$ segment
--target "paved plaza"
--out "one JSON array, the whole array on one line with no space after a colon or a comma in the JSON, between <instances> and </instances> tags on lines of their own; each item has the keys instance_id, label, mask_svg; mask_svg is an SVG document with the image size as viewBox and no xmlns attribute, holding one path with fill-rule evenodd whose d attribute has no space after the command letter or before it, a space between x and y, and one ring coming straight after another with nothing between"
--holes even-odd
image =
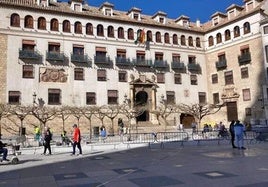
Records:
<instances>
[{"instance_id":1,"label":"paved plaza","mask_svg":"<svg viewBox=\"0 0 268 187\"><path fill-rule=\"evenodd\" d=\"M22 153L19 157L21 162L16 165L0 165L0 186L11 187L37 187L41 186L58 187L157 187L173 187L178 186L201 187L205 186L230 187L268 187L268 143L246 144L247 150L232 149L230 143L221 144L211 141L201 143L197 145L196 142L190 141L184 143L182 147L180 143L167 143L162 146L156 143L148 147L148 145L130 145L120 144L116 146L108 145L95 146L83 145L83 156L70 156L71 151L71 147L53 147L53 155L49 156L41 155L42 151L42 147L22 149Z\"/></svg>"}]
</instances>

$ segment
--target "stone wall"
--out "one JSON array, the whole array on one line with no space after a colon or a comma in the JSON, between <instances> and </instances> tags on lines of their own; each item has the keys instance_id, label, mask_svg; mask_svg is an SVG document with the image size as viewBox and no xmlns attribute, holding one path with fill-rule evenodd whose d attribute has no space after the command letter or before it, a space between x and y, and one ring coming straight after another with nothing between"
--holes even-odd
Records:
<instances>
[{"instance_id":1,"label":"stone wall","mask_svg":"<svg viewBox=\"0 0 268 187\"><path fill-rule=\"evenodd\" d=\"M7 36L2 34L0 34L0 42L1 46L0 51L0 83L0 102L2 103L6 103L6 90L7 84L6 80L7 62Z\"/></svg>"}]
</instances>

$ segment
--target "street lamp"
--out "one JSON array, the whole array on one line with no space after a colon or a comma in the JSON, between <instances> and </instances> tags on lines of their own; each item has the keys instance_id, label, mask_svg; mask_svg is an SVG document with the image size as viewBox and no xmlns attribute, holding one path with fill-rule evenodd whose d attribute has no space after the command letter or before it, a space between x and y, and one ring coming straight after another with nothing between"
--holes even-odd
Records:
<instances>
[{"instance_id":1,"label":"street lamp","mask_svg":"<svg viewBox=\"0 0 268 187\"><path fill-rule=\"evenodd\" d=\"M32 96L33 96L33 104L36 104L36 99L37 95L35 91Z\"/></svg>"}]
</instances>

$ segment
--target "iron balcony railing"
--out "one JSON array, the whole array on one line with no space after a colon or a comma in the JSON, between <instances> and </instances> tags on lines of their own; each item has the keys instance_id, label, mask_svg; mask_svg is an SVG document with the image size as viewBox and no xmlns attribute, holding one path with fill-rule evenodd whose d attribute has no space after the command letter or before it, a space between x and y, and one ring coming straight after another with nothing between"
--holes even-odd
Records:
<instances>
[{"instance_id":1,"label":"iron balcony railing","mask_svg":"<svg viewBox=\"0 0 268 187\"><path fill-rule=\"evenodd\" d=\"M201 67L200 64L196 63L188 63L188 70L191 71L201 71Z\"/></svg>"},{"instance_id":2,"label":"iron balcony railing","mask_svg":"<svg viewBox=\"0 0 268 187\"><path fill-rule=\"evenodd\" d=\"M172 69L185 70L186 68L184 63L182 62L172 61L171 63L171 67Z\"/></svg>"},{"instance_id":3,"label":"iron balcony railing","mask_svg":"<svg viewBox=\"0 0 268 187\"><path fill-rule=\"evenodd\" d=\"M251 54L249 53L244 53L246 54L242 54L238 56L238 61L239 65L243 65L247 64L251 62Z\"/></svg>"},{"instance_id":4,"label":"iron balcony railing","mask_svg":"<svg viewBox=\"0 0 268 187\"><path fill-rule=\"evenodd\" d=\"M135 66L140 67L152 67L152 60L146 59L133 59L133 61L132 61Z\"/></svg>"},{"instance_id":5,"label":"iron balcony railing","mask_svg":"<svg viewBox=\"0 0 268 187\"><path fill-rule=\"evenodd\" d=\"M94 55L94 63L97 64L102 64L109 65L113 62L110 60L110 57L104 56L100 56L96 55L95 57Z\"/></svg>"},{"instance_id":6,"label":"iron balcony railing","mask_svg":"<svg viewBox=\"0 0 268 187\"><path fill-rule=\"evenodd\" d=\"M46 60L51 61L64 61L65 57L64 53L60 52L56 52L48 51L46 53Z\"/></svg>"},{"instance_id":7,"label":"iron balcony railing","mask_svg":"<svg viewBox=\"0 0 268 187\"><path fill-rule=\"evenodd\" d=\"M87 54L73 54L72 52L71 57L71 62L78 63L87 63L91 64L91 61Z\"/></svg>"},{"instance_id":8,"label":"iron balcony railing","mask_svg":"<svg viewBox=\"0 0 268 187\"><path fill-rule=\"evenodd\" d=\"M157 68L167 68L168 66L168 64L166 60L155 60L154 63L154 67Z\"/></svg>"},{"instance_id":9,"label":"iron balcony railing","mask_svg":"<svg viewBox=\"0 0 268 187\"><path fill-rule=\"evenodd\" d=\"M19 58L22 59L30 59L37 60L42 58L42 55L36 50L35 50L19 49Z\"/></svg>"},{"instance_id":10,"label":"iron balcony railing","mask_svg":"<svg viewBox=\"0 0 268 187\"><path fill-rule=\"evenodd\" d=\"M131 60L129 58L121 57L116 57L115 59L116 65L119 65L128 66L132 65Z\"/></svg>"},{"instance_id":11,"label":"iron balcony railing","mask_svg":"<svg viewBox=\"0 0 268 187\"><path fill-rule=\"evenodd\" d=\"M217 61L215 64L217 69L220 70L218 69L223 69L227 68L227 63L226 58L225 60Z\"/></svg>"}]
</instances>

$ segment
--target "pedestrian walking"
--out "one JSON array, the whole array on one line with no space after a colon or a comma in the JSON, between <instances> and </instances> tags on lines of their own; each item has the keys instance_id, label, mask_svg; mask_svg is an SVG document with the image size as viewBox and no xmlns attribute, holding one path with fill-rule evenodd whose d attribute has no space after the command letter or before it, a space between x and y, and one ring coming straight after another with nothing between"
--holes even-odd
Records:
<instances>
[{"instance_id":1,"label":"pedestrian walking","mask_svg":"<svg viewBox=\"0 0 268 187\"><path fill-rule=\"evenodd\" d=\"M7 145L7 144L2 142L1 140L0 143L0 154L2 154L2 158L1 162L8 162L7 157L8 153L8 149L4 147L8 146Z\"/></svg>"},{"instance_id":2,"label":"pedestrian walking","mask_svg":"<svg viewBox=\"0 0 268 187\"><path fill-rule=\"evenodd\" d=\"M237 120L234 126L235 138L237 147L239 148L237 149L247 149L244 146L244 138L245 126L238 120Z\"/></svg>"},{"instance_id":3,"label":"pedestrian walking","mask_svg":"<svg viewBox=\"0 0 268 187\"><path fill-rule=\"evenodd\" d=\"M233 148L238 148L236 147L234 141L235 143L235 135L234 128L235 122L236 121L232 120L229 127L229 131L231 136L231 143Z\"/></svg>"},{"instance_id":4,"label":"pedestrian walking","mask_svg":"<svg viewBox=\"0 0 268 187\"><path fill-rule=\"evenodd\" d=\"M49 151L49 155L53 154L51 152L51 147L50 143L52 139L52 135L49 127L45 127L43 138L43 142L44 150L43 154L46 155L46 151L48 150Z\"/></svg>"},{"instance_id":5,"label":"pedestrian walking","mask_svg":"<svg viewBox=\"0 0 268 187\"><path fill-rule=\"evenodd\" d=\"M82 155L81 140L81 135L80 130L77 125L78 124L74 124L73 127L73 139L72 137L73 141L73 150L72 155L75 155L76 151L76 146L79 150L79 155Z\"/></svg>"}]
</instances>

